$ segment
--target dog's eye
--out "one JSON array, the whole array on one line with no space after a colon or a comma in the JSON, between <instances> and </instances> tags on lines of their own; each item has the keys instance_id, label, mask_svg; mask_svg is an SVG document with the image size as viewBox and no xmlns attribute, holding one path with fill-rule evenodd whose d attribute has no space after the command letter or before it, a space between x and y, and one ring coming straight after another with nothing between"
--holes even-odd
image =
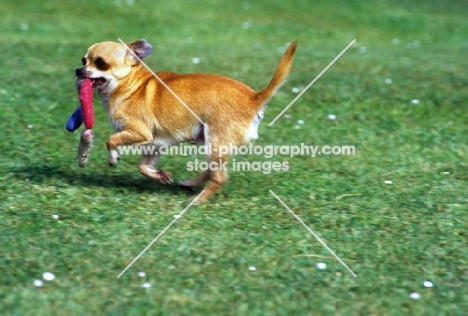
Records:
<instances>
[{"instance_id":1,"label":"dog's eye","mask_svg":"<svg viewBox=\"0 0 468 316\"><path fill-rule=\"evenodd\" d=\"M82 61L82 65L85 66L86 64L86 58L84 57L80 60Z\"/></svg>"},{"instance_id":2,"label":"dog's eye","mask_svg":"<svg viewBox=\"0 0 468 316\"><path fill-rule=\"evenodd\" d=\"M100 57L96 58L95 62L94 62L97 68L101 70L107 70L109 67L107 63Z\"/></svg>"}]
</instances>

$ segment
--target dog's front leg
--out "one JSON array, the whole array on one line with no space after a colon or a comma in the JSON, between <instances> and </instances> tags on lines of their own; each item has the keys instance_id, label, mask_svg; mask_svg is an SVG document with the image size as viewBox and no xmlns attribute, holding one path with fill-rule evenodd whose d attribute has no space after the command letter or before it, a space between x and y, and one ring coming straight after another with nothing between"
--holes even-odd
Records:
<instances>
[{"instance_id":1,"label":"dog's front leg","mask_svg":"<svg viewBox=\"0 0 468 316\"><path fill-rule=\"evenodd\" d=\"M151 132L146 135L144 133L140 133L133 131L125 130L114 134L109 137L106 143L107 149L109 153L109 159L108 161L110 166L116 167L118 163L119 157L117 149L118 146L140 144L145 143L150 141L152 138Z\"/></svg>"}]
</instances>

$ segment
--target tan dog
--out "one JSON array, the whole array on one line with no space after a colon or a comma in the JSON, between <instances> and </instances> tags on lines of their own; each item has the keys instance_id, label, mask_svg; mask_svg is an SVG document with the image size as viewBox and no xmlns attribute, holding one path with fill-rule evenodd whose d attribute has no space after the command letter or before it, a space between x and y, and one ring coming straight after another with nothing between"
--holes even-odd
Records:
<instances>
[{"instance_id":1,"label":"tan dog","mask_svg":"<svg viewBox=\"0 0 468 316\"><path fill-rule=\"evenodd\" d=\"M246 85L233 79L213 74L189 74L181 75L169 72L158 72L157 76L206 124L201 123L184 105L171 94L135 56L143 58L151 53L152 47L146 40L137 40L127 45L132 52L121 43L113 42L103 42L95 44L89 48L86 55L82 58L83 66L75 71L79 81L86 77L91 78L93 86L101 97L103 105L116 132L108 138L106 145L109 152L109 164L116 167L119 159L117 146L133 145L169 146L187 142L202 144L210 143L213 149L208 158L210 162L214 162L221 165L227 161L227 155L219 156L217 149L221 146L239 146L247 144L258 137L258 128L268 101L272 99L289 74L297 43L291 44L281 59L270 83L263 91L256 92ZM180 182L180 186L191 187L198 186L210 180L201 199L206 199L213 195L228 179L227 172L223 167L215 170L207 170L194 179ZM139 165L139 171L146 176L167 183L172 182L172 174L153 168L159 157L159 152L152 155L143 155Z\"/></svg>"}]
</instances>

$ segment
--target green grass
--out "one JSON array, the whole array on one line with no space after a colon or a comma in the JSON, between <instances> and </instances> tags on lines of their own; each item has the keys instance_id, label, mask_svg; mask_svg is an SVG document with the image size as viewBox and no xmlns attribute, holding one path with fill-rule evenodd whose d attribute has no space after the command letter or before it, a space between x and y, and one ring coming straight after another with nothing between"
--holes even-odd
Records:
<instances>
[{"instance_id":1,"label":"green grass","mask_svg":"<svg viewBox=\"0 0 468 316\"><path fill-rule=\"evenodd\" d=\"M133 6L119 0L94 4L79 2L2 1L0 96L0 127L3 134L0 146L0 315L464 315L468 309L468 258L467 247L468 115L467 7L463 4L447 4L440 1L313 1L198 2L182 1L135 1ZM78 104L73 74L88 46L96 42L121 38L126 41L145 37L155 48L146 61L154 70L220 73L240 80L258 90L266 86L287 42L300 41L290 78L269 106L256 145L355 145L355 156L275 157L270 161L289 161L290 171L265 175L260 172L231 172L228 184L210 202L192 206L120 279L116 277L133 258L187 206L190 194L174 185L161 185L137 174L138 157L125 156L116 170L107 167L105 140L113 132L96 98L95 146L89 166L83 170L74 165L79 133L68 135L63 126ZM281 117L271 128L266 125L295 97L291 87L304 87L355 37L357 41L288 111L290 118ZM357 275L356 279L336 260L267 192L271 189L318 234ZM196 157L164 156L159 165L180 180L194 176L185 165ZM32 283L47 271L55 273L57 279L37 289ZM411 300L408 296L410 292L420 292L421 300ZM257 156L242 156L237 161L257 161ZM316 263L327 262L327 270L317 270ZM425 279L434 282L434 288L423 288ZM151 282L152 288L140 288L143 281ZM146 278L138 278L137 271L146 271ZM336 122L326 118L330 113L337 115ZM201 64L192 64L193 57L201 58Z\"/></svg>"}]
</instances>

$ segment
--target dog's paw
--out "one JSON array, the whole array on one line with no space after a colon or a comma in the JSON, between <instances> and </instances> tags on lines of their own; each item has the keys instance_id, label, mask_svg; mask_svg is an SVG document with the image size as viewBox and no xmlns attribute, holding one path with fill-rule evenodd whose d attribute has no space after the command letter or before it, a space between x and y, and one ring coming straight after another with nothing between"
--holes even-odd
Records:
<instances>
[{"instance_id":1,"label":"dog's paw","mask_svg":"<svg viewBox=\"0 0 468 316\"><path fill-rule=\"evenodd\" d=\"M118 163L119 159L120 161L120 156L119 156L117 151L113 150L110 150L109 152L109 156L108 165L111 167L117 167Z\"/></svg>"},{"instance_id":2,"label":"dog's paw","mask_svg":"<svg viewBox=\"0 0 468 316\"><path fill-rule=\"evenodd\" d=\"M117 167L118 163L118 159L109 159L108 164L110 167Z\"/></svg>"},{"instance_id":3,"label":"dog's paw","mask_svg":"<svg viewBox=\"0 0 468 316\"><path fill-rule=\"evenodd\" d=\"M184 181L179 181L178 184L180 187L186 188L190 188L190 189L194 187L196 185L194 185L192 180L182 180Z\"/></svg>"},{"instance_id":4,"label":"dog's paw","mask_svg":"<svg viewBox=\"0 0 468 316\"><path fill-rule=\"evenodd\" d=\"M188 185L190 184L189 181L191 180L183 180L185 181L180 181L177 183L179 187L190 192L194 192L195 190L194 186Z\"/></svg>"},{"instance_id":5,"label":"dog's paw","mask_svg":"<svg viewBox=\"0 0 468 316\"><path fill-rule=\"evenodd\" d=\"M164 184L169 184L173 183L173 179L171 173L163 171L164 170L158 170L157 172L159 177L159 181Z\"/></svg>"}]
</instances>

